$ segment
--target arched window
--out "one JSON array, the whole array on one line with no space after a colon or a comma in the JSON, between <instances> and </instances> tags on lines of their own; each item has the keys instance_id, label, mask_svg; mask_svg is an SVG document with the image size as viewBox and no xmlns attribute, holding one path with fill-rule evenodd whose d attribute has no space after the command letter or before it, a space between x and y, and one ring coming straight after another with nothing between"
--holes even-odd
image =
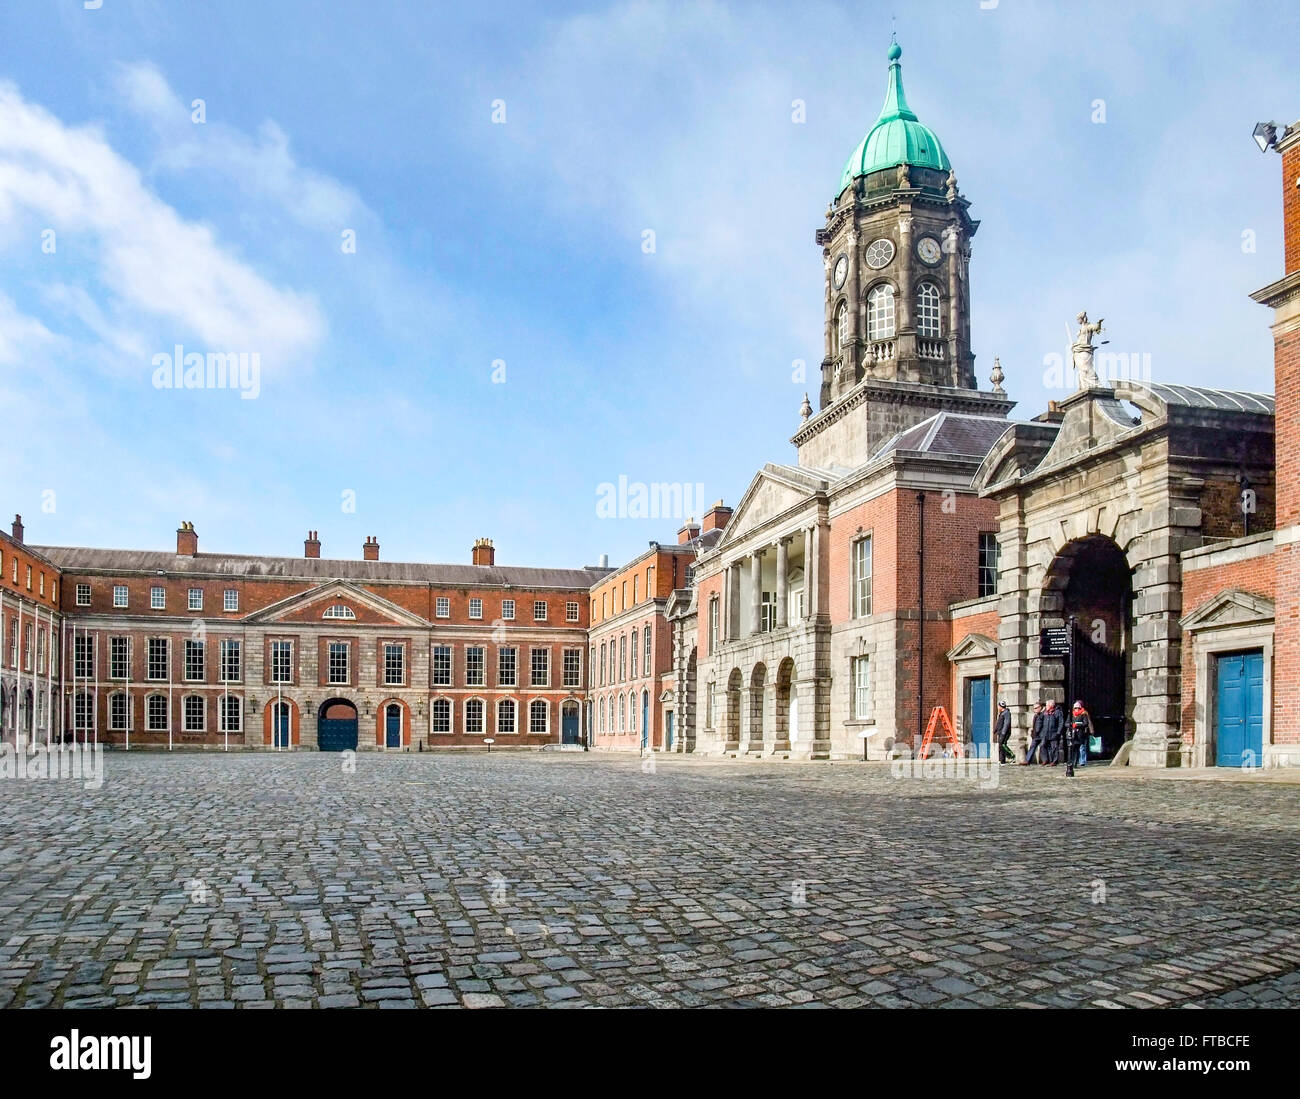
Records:
<instances>
[{"instance_id":1,"label":"arched window","mask_svg":"<svg viewBox=\"0 0 1300 1099\"><path fill-rule=\"evenodd\" d=\"M598 730L602 733L606 731L606 712L605 699L601 698L599 702L598 717Z\"/></svg>"},{"instance_id":2,"label":"arched window","mask_svg":"<svg viewBox=\"0 0 1300 1099\"><path fill-rule=\"evenodd\" d=\"M548 703L543 700L535 700L530 703L529 712L529 732L535 734L544 734L548 732Z\"/></svg>"},{"instance_id":3,"label":"arched window","mask_svg":"<svg viewBox=\"0 0 1300 1099\"><path fill-rule=\"evenodd\" d=\"M849 323L850 315L847 303L842 301L836 310L833 331L833 338L832 355L839 355L849 339Z\"/></svg>"},{"instance_id":4,"label":"arched window","mask_svg":"<svg viewBox=\"0 0 1300 1099\"><path fill-rule=\"evenodd\" d=\"M502 734L512 734L516 732L516 704L514 700L508 699L498 701L497 712L497 733Z\"/></svg>"},{"instance_id":5,"label":"arched window","mask_svg":"<svg viewBox=\"0 0 1300 1099\"><path fill-rule=\"evenodd\" d=\"M888 283L875 286L869 293L867 299L867 317L868 339L873 341L891 338L895 335L895 315L894 288Z\"/></svg>"},{"instance_id":6,"label":"arched window","mask_svg":"<svg viewBox=\"0 0 1300 1099\"><path fill-rule=\"evenodd\" d=\"M335 604L328 607L323 613L322 617L326 619L356 619L355 612L349 607L343 604Z\"/></svg>"},{"instance_id":7,"label":"arched window","mask_svg":"<svg viewBox=\"0 0 1300 1099\"><path fill-rule=\"evenodd\" d=\"M451 733L451 703L449 699L434 699L431 708L431 732L436 733Z\"/></svg>"},{"instance_id":8,"label":"arched window","mask_svg":"<svg viewBox=\"0 0 1300 1099\"><path fill-rule=\"evenodd\" d=\"M629 718L629 731L635 733L637 729L636 695L634 691L628 694Z\"/></svg>"},{"instance_id":9,"label":"arched window","mask_svg":"<svg viewBox=\"0 0 1300 1099\"><path fill-rule=\"evenodd\" d=\"M464 708L464 715L465 733L470 734L481 735L484 731L484 702L479 699L471 699L466 701Z\"/></svg>"},{"instance_id":10,"label":"arched window","mask_svg":"<svg viewBox=\"0 0 1300 1099\"><path fill-rule=\"evenodd\" d=\"M920 285L917 295L917 330L919 337L937 339L941 336L940 296L938 288L932 283L927 282Z\"/></svg>"},{"instance_id":11,"label":"arched window","mask_svg":"<svg viewBox=\"0 0 1300 1099\"><path fill-rule=\"evenodd\" d=\"M621 695L618 698L618 707L619 711L618 722L618 732L623 733L626 729L626 697Z\"/></svg>"}]
</instances>

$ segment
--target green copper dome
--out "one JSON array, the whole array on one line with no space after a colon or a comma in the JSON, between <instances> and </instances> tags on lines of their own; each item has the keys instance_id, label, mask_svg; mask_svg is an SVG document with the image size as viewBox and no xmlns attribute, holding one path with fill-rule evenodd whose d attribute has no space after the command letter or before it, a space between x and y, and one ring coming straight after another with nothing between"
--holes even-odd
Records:
<instances>
[{"instance_id":1,"label":"green copper dome","mask_svg":"<svg viewBox=\"0 0 1300 1099\"><path fill-rule=\"evenodd\" d=\"M903 88L900 63L901 49L895 41L888 52L889 68L885 101L879 116L866 136L853 152L845 166L837 193L841 193L858 177L902 164L950 172L951 165L936 135L927 127L919 122L907 103Z\"/></svg>"}]
</instances>

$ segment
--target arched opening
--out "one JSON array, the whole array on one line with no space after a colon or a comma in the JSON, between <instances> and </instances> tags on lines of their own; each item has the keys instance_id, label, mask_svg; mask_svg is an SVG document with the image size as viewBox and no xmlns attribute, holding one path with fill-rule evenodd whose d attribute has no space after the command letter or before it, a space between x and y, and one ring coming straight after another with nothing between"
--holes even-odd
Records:
<instances>
[{"instance_id":1,"label":"arched opening","mask_svg":"<svg viewBox=\"0 0 1300 1099\"><path fill-rule=\"evenodd\" d=\"M346 699L335 698L327 700L321 704L318 714L317 744L320 751L355 751L358 743L358 716L356 706Z\"/></svg>"},{"instance_id":2,"label":"arched opening","mask_svg":"<svg viewBox=\"0 0 1300 1099\"><path fill-rule=\"evenodd\" d=\"M727 748L734 749L738 747L740 739L740 717L742 678L742 672L736 667L730 674L727 685L726 698L725 731Z\"/></svg>"},{"instance_id":3,"label":"arched opening","mask_svg":"<svg viewBox=\"0 0 1300 1099\"><path fill-rule=\"evenodd\" d=\"M1043 656L1044 688L1068 709L1076 699L1082 701L1091 716L1095 735L1088 751L1089 758L1110 758L1130 735L1129 692L1133 614L1132 572L1124 552L1113 540L1102 535L1090 535L1070 542L1060 551L1049 568L1041 603L1043 627L1065 628L1070 651Z\"/></svg>"},{"instance_id":4,"label":"arched opening","mask_svg":"<svg viewBox=\"0 0 1300 1099\"><path fill-rule=\"evenodd\" d=\"M775 686L775 727L774 736L779 745L787 745L797 738L795 729L791 725L791 710L792 682L795 666L792 658L786 657L778 664Z\"/></svg>"},{"instance_id":5,"label":"arched opening","mask_svg":"<svg viewBox=\"0 0 1300 1099\"><path fill-rule=\"evenodd\" d=\"M684 687L684 703L681 709L682 716L679 736L681 740L681 750L692 753L695 748L695 737L699 719L697 679L697 650L692 647L687 661L686 680Z\"/></svg>"},{"instance_id":6,"label":"arched opening","mask_svg":"<svg viewBox=\"0 0 1300 1099\"><path fill-rule=\"evenodd\" d=\"M750 689L749 740L751 746L761 746L765 740L764 717L764 697L767 678L767 670L764 664L758 662L751 671Z\"/></svg>"},{"instance_id":7,"label":"arched opening","mask_svg":"<svg viewBox=\"0 0 1300 1099\"><path fill-rule=\"evenodd\" d=\"M576 745L580 744L579 725L579 704L575 701L567 701L563 703L561 717L562 743Z\"/></svg>"}]
</instances>

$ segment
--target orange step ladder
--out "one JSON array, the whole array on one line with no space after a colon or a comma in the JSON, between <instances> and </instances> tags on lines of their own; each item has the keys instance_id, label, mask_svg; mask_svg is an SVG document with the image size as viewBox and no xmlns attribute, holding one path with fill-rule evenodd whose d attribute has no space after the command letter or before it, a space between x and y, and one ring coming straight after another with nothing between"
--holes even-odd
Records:
<instances>
[{"instance_id":1,"label":"orange step ladder","mask_svg":"<svg viewBox=\"0 0 1300 1099\"><path fill-rule=\"evenodd\" d=\"M932 711L923 738L918 758L925 759L931 744L935 737L936 731L940 733L941 739L951 744L957 757L964 757L963 745L957 737L950 720L943 706L936 706Z\"/></svg>"}]
</instances>

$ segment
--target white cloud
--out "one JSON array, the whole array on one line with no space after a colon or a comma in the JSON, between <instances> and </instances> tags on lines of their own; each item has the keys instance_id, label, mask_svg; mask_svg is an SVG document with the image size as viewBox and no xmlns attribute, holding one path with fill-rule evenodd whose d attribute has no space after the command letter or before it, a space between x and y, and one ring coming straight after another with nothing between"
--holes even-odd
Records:
<instances>
[{"instance_id":1,"label":"white cloud","mask_svg":"<svg viewBox=\"0 0 1300 1099\"><path fill-rule=\"evenodd\" d=\"M71 128L42 108L25 100L14 85L0 82L0 221L25 217L77 241L80 254L93 256L98 275L99 311L110 316L112 326L138 325L162 345L194 338L210 349L257 351L272 368L298 360L322 339L326 324L313 297L271 283L217 240L211 227L186 220L144 185L137 170L111 147L101 132L91 127ZM136 98L151 96L158 103L158 89L141 82Z\"/></svg>"}]
</instances>

